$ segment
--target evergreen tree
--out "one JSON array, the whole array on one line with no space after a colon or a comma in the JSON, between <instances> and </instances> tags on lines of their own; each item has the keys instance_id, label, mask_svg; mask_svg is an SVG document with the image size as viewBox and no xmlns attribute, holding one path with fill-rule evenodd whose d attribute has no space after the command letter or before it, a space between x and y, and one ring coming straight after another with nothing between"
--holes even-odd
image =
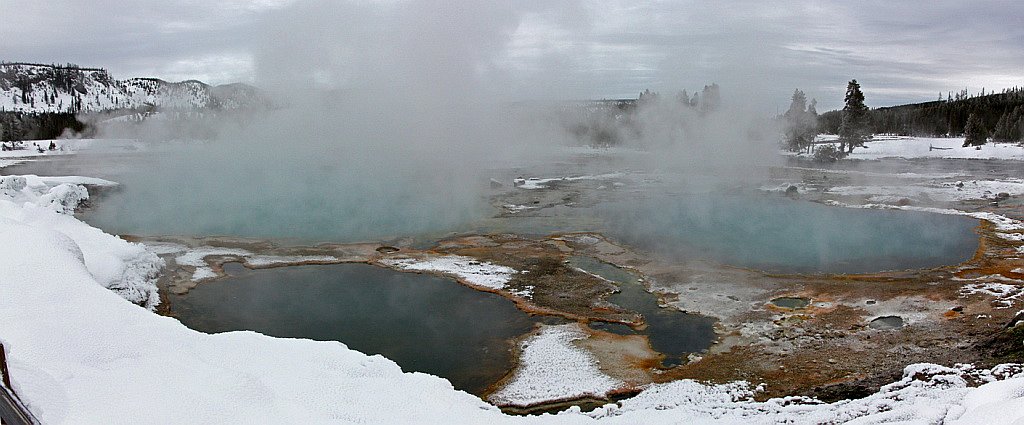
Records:
<instances>
[{"instance_id":1,"label":"evergreen tree","mask_svg":"<svg viewBox=\"0 0 1024 425\"><path fill-rule=\"evenodd\" d=\"M708 112L716 110L720 105L721 101L720 94L720 88L715 82L710 85L705 85L701 93L702 95L701 112Z\"/></svg>"},{"instance_id":2,"label":"evergreen tree","mask_svg":"<svg viewBox=\"0 0 1024 425\"><path fill-rule=\"evenodd\" d=\"M688 93L686 89L682 89L677 95L677 102L684 106L690 107L690 98Z\"/></svg>"},{"instance_id":3,"label":"evergreen tree","mask_svg":"<svg viewBox=\"0 0 1024 425\"><path fill-rule=\"evenodd\" d=\"M988 133L980 119L973 111L969 116L964 129L965 140L962 147L975 146L980 146L986 143L987 135Z\"/></svg>"},{"instance_id":4,"label":"evergreen tree","mask_svg":"<svg viewBox=\"0 0 1024 425\"><path fill-rule=\"evenodd\" d=\"M868 109L864 103L864 96L856 79L849 81L846 94L844 99L845 105L843 109L842 122L839 129L840 151L847 153L852 153L854 147L861 146L870 137L871 131L868 114Z\"/></svg>"},{"instance_id":5,"label":"evergreen tree","mask_svg":"<svg viewBox=\"0 0 1024 425\"><path fill-rule=\"evenodd\" d=\"M798 152L810 148L814 138L817 134L817 114L815 108L816 101L812 101L810 105L807 105L806 94L797 88L792 97L790 107L784 115L785 123L784 139L787 146L791 151Z\"/></svg>"},{"instance_id":6,"label":"evergreen tree","mask_svg":"<svg viewBox=\"0 0 1024 425\"><path fill-rule=\"evenodd\" d=\"M1002 142L1006 142L1011 140L1010 135L1010 130L1009 113L1003 113L1000 117L992 132L992 137L993 141Z\"/></svg>"}]
</instances>

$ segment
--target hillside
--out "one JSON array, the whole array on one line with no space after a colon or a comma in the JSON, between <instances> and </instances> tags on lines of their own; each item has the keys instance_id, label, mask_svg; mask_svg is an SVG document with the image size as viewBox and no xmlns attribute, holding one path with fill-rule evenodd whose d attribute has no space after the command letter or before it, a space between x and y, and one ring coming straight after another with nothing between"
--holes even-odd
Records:
<instances>
[{"instance_id":1,"label":"hillside","mask_svg":"<svg viewBox=\"0 0 1024 425\"><path fill-rule=\"evenodd\" d=\"M184 110L207 109L215 110L244 108L260 102L257 90L251 86L240 84L213 86L197 81L169 82L153 78L132 78L124 80L114 79L106 70L98 68L84 68L69 64L64 66L21 63L0 63L0 112L56 113L61 112L74 113L119 110Z\"/></svg>"}]
</instances>

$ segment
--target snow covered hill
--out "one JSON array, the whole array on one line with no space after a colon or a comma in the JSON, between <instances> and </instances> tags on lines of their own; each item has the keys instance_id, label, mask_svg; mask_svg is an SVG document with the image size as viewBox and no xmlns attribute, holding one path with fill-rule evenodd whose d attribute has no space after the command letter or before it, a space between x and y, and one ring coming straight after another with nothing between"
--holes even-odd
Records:
<instances>
[{"instance_id":1,"label":"snow covered hill","mask_svg":"<svg viewBox=\"0 0 1024 425\"><path fill-rule=\"evenodd\" d=\"M104 69L79 67L72 65L63 66L19 63L0 63L0 111L41 112L96 112L112 110L138 109L149 110L239 109L260 104L261 97L255 88L244 84L232 84L213 86L197 81L169 82L152 78L115 79Z\"/></svg>"}]
</instances>

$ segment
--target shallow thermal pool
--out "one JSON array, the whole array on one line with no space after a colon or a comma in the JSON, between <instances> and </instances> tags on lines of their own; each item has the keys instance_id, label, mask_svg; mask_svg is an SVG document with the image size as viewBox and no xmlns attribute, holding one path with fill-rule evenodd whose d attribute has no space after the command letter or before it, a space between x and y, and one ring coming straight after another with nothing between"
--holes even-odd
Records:
<instances>
[{"instance_id":1,"label":"shallow thermal pool","mask_svg":"<svg viewBox=\"0 0 1024 425\"><path fill-rule=\"evenodd\" d=\"M369 354L381 354L399 364L403 370L424 372L448 378L456 388L479 394L514 367L510 340L530 332L537 320L518 310L511 301L497 295L473 290L454 281L429 275L405 273L363 264L292 267L251 271L229 263L226 268L233 277L200 285L184 296L171 296L172 313L190 328L211 333L238 330L251 330L273 336L342 341L350 348Z\"/></svg>"},{"instance_id":2,"label":"shallow thermal pool","mask_svg":"<svg viewBox=\"0 0 1024 425\"><path fill-rule=\"evenodd\" d=\"M111 233L143 235L225 235L262 238L278 238L306 242L350 242L415 237L425 246L447 234L507 232L543 234L573 231L601 231L617 240L656 254L680 260L697 258L775 272L814 273L851 273L923 268L959 263L971 257L977 248L976 220L967 217L907 211L841 208L751 191L728 190L709 193L679 193L674 184L627 186L621 189L596 189L601 182L585 182L551 188L564 196L580 191L597 202L552 207L519 216L497 217L485 194L478 186L487 182L447 175L390 174L336 166L301 166L274 173L240 164L229 166L216 161L180 168L168 160L125 167L125 161L84 156L46 165L75 173L110 178L123 184L80 215L85 221ZM18 172L43 172L30 167Z\"/></svg>"},{"instance_id":3,"label":"shallow thermal pool","mask_svg":"<svg viewBox=\"0 0 1024 425\"><path fill-rule=\"evenodd\" d=\"M634 199L613 202L597 207L607 223L606 233L619 240L642 249L682 260L696 258L708 259L727 264L775 272L798 273L855 273L926 268L959 263L971 258L978 246L978 237L974 230L979 221L967 217L906 211L843 208L761 194L687 194L670 196L645 195Z\"/></svg>"}]
</instances>

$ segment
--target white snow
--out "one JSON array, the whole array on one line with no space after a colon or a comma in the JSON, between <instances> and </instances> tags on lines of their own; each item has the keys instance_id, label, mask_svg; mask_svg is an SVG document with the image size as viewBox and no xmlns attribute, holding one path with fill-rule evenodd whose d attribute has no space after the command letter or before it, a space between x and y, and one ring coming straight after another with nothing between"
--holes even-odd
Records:
<instances>
[{"instance_id":1,"label":"white snow","mask_svg":"<svg viewBox=\"0 0 1024 425\"><path fill-rule=\"evenodd\" d=\"M60 232L70 238L80 250L79 254L92 277L102 286L115 292L131 302L153 309L160 302L154 281L164 262L139 244L130 243L89 226L70 215L81 200L87 198L87 192L83 187L64 183L51 187L41 184L31 186L27 184L31 179L21 176L2 176L0 180L0 219L7 225L20 225ZM19 240L4 241L13 250L20 246Z\"/></svg>"},{"instance_id":2,"label":"white snow","mask_svg":"<svg viewBox=\"0 0 1024 425\"><path fill-rule=\"evenodd\" d=\"M506 204L502 206L509 214L513 214L534 209L534 207L523 205L510 204Z\"/></svg>"},{"instance_id":3,"label":"white snow","mask_svg":"<svg viewBox=\"0 0 1024 425\"><path fill-rule=\"evenodd\" d=\"M81 203L89 198L87 190L80 184L94 184L102 186L117 185L115 183L100 179L93 179L75 176L61 177L40 177L33 175L9 175L0 177L0 199L6 199L10 201L22 203L26 202L37 205L46 206L58 212L65 214L72 214Z\"/></svg>"},{"instance_id":4,"label":"white snow","mask_svg":"<svg viewBox=\"0 0 1024 425\"><path fill-rule=\"evenodd\" d=\"M186 265L196 267L202 267L207 265L205 258L211 256L224 256L245 257L252 253L243 249L233 248L211 247L199 247L189 249L182 254L175 257L175 261L181 265Z\"/></svg>"},{"instance_id":5,"label":"white snow","mask_svg":"<svg viewBox=\"0 0 1024 425\"><path fill-rule=\"evenodd\" d=\"M531 190L547 188L548 184L558 181L568 182L572 181L591 180L606 180L624 177L625 173L606 173L608 174L592 175L587 175L571 177L539 178L515 179L515 183L518 188Z\"/></svg>"},{"instance_id":6,"label":"white snow","mask_svg":"<svg viewBox=\"0 0 1024 425\"><path fill-rule=\"evenodd\" d=\"M125 80L117 80L104 70L92 69L80 69L70 74L76 89L70 90L58 86L53 77L54 68L46 65L16 64L0 64L0 75L6 74L0 81L0 111L43 112L74 112L73 104L79 102L82 111L99 111L119 109L146 109L156 106L162 109L179 110L190 110L200 108L221 108L232 109L242 107L254 102L254 93L240 85L228 85L213 87L197 81L170 82L146 78L133 78ZM33 81L27 93L9 82L18 78ZM27 102L22 101L23 94L27 98Z\"/></svg>"},{"instance_id":7,"label":"white snow","mask_svg":"<svg viewBox=\"0 0 1024 425\"><path fill-rule=\"evenodd\" d=\"M175 254L188 250L189 248L184 245L175 243L159 242L146 242L145 245L146 249L158 255Z\"/></svg>"},{"instance_id":8,"label":"white snow","mask_svg":"<svg viewBox=\"0 0 1024 425\"><path fill-rule=\"evenodd\" d=\"M989 143L978 149L974 147L962 147L964 138L934 138L911 137L905 138L882 140L875 140L866 142L864 147L856 148L848 158L869 160L885 158L944 158L967 159L991 159L1024 160L1024 146L1016 144L1000 143ZM929 149L930 146L944 149Z\"/></svg>"},{"instance_id":9,"label":"white snow","mask_svg":"<svg viewBox=\"0 0 1024 425\"><path fill-rule=\"evenodd\" d=\"M624 383L608 376L599 370L597 359L590 353L576 346L573 341L587 338L587 334L575 323L561 325L545 326L535 335L523 342L520 365L511 379L502 387L489 397L490 402L500 405L527 406L558 399L568 399L588 396L603 397L611 391L622 387Z\"/></svg>"},{"instance_id":10,"label":"white snow","mask_svg":"<svg viewBox=\"0 0 1024 425\"><path fill-rule=\"evenodd\" d=\"M1024 179L1006 179L1004 180L979 180L938 182L919 185L880 186L838 186L829 188L823 192L841 195L852 195L871 196L870 201L887 201L892 199L913 198L925 198L937 201L946 202L985 199L994 199L1000 193L1005 193L1011 196L1024 195Z\"/></svg>"},{"instance_id":11,"label":"white snow","mask_svg":"<svg viewBox=\"0 0 1024 425\"><path fill-rule=\"evenodd\" d=\"M311 262L331 263L340 261L337 257L325 255L295 256L258 255L244 249L206 246L192 248L182 244L166 242L146 242L145 245L148 250L158 255L175 255L175 262L181 265L195 267L191 280L197 282L215 278L219 276L207 262L205 258L215 256L232 257L244 262L249 266L258 268L297 264Z\"/></svg>"},{"instance_id":12,"label":"white snow","mask_svg":"<svg viewBox=\"0 0 1024 425\"><path fill-rule=\"evenodd\" d=\"M190 248L183 253L175 257L175 262L181 265L191 266L195 268L191 280L197 282L214 278L218 276L205 260L206 257L215 256L245 257L252 255L249 251L243 249L215 247L201 247L197 248Z\"/></svg>"},{"instance_id":13,"label":"white snow","mask_svg":"<svg viewBox=\"0 0 1024 425\"><path fill-rule=\"evenodd\" d=\"M996 308L1009 308L1024 295L1024 286L1020 286L1023 282L1005 278L998 276L1003 280L1016 281L1017 285L993 282L986 282L966 284L961 288L960 292L961 296L965 296L979 293L991 296L995 298L992 303L996 305ZM992 279L992 276L975 279L978 280Z\"/></svg>"},{"instance_id":14,"label":"white snow","mask_svg":"<svg viewBox=\"0 0 1024 425\"><path fill-rule=\"evenodd\" d=\"M968 212L954 209L911 206L904 206L872 203L868 204L849 204L831 200L822 202L827 205L851 208L882 209L897 209L902 210L966 216L988 221L994 225L996 230L996 235L1006 240L1013 241L1020 241L1024 236L1020 232L1024 231L1024 222L1001 215L985 211L977 212Z\"/></svg>"},{"instance_id":15,"label":"white snow","mask_svg":"<svg viewBox=\"0 0 1024 425\"><path fill-rule=\"evenodd\" d=\"M304 256L282 256L260 255L246 256L245 263L253 267L268 267L278 265L284 265L311 262L334 262L338 261L338 257L324 255Z\"/></svg>"},{"instance_id":16,"label":"white snow","mask_svg":"<svg viewBox=\"0 0 1024 425\"><path fill-rule=\"evenodd\" d=\"M831 404L824 404L802 397L777 398L758 403L749 401L750 388L742 383L707 386L688 380L653 385L637 396L622 402L622 406L607 405L588 414L593 417L603 418L613 415L624 418L631 414L641 415L646 423L702 423L763 424L792 423L803 424L840 423L873 424L886 423L920 424L953 423L986 425L1000 423L1015 423L1024 417L1024 411L1012 408L1024 401L1024 381L1019 367L1008 370L977 370L967 364L948 367L930 364L916 364L906 367L901 380L883 387L879 392L862 399L841 401ZM965 376L988 383L976 388L968 388ZM991 409L998 411L1000 415L994 415Z\"/></svg>"},{"instance_id":17,"label":"white snow","mask_svg":"<svg viewBox=\"0 0 1024 425\"><path fill-rule=\"evenodd\" d=\"M422 259L408 258L385 259L381 261L382 264L404 270L441 273L453 276L465 282L470 285L497 290L504 289L506 285L518 271L509 267L498 265L492 263L480 261L470 257L451 255L444 255Z\"/></svg>"}]
</instances>

